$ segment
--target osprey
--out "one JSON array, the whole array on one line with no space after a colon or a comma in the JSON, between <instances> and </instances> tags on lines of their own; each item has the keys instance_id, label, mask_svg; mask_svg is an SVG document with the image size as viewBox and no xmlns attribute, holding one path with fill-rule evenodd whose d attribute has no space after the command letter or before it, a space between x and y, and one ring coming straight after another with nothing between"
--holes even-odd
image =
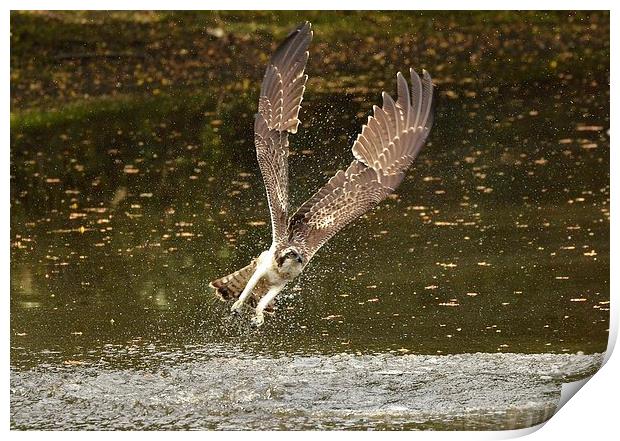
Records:
<instances>
[{"instance_id":1,"label":"osprey","mask_svg":"<svg viewBox=\"0 0 620 441\"><path fill-rule=\"evenodd\" d=\"M264 181L271 216L272 246L244 268L209 283L222 300L236 300L230 309L235 314L246 302L256 309L251 324L260 327L264 321L264 312L273 312L275 298L287 284L299 275L322 245L347 224L366 212L395 190L403 179L406 171L427 139L432 123L433 86L430 75L424 70L421 78L410 68L411 90L401 72L397 74L398 100L383 92L383 107L373 106L373 113L352 146L353 160L347 169L339 171L289 218L288 193L288 176L289 134L295 134L300 123L298 117L307 79L304 71L309 55L308 49L313 34L310 23L306 22L293 31L277 49L270 60L262 82L257 112L254 124L255 140L258 162Z\"/></svg>"}]
</instances>

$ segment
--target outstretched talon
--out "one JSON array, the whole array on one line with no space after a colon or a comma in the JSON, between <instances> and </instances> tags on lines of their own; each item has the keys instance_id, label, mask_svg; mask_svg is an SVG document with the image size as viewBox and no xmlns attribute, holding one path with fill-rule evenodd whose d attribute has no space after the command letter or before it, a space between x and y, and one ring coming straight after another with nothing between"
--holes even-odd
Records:
<instances>
[{"instance_id":1,"label":"outstretched talon","mask_svg":"<svg viewBox=\"0 0 620 441\"><path fill-rule=\"evenodd\" d=\"M239 315L240 314L240 310L243 305L243 301L242 300L238 300L232 305L231 309L231 313L235 315Z\"/></svg>"},{"instance_id":2,"label":"outstretched talon","mask_svg":"<svg viewBox=\"0 0 620 441\"><path fill-rule=\"evenodd\" d=\"M251 319L251 326L257 328L263 325L264 321L264 315L261 313L259 313Z\"/></svg>"}]
</instances>

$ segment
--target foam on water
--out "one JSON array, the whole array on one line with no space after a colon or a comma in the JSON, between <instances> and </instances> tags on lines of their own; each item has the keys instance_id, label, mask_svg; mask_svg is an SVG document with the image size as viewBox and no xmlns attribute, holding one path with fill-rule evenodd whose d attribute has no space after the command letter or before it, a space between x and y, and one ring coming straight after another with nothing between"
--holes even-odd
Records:
<instances>
[{"instance_id":1,"label":"foam on water","mask_svg":"<svg viewBox=\"0 0 620 441\"><path fill-rule=\"evenodd\" d=\"M466 354L439 356L409 355L353 355L264 357L212 347L179 354L178 359L190 360L163 364L147 369L112 369L102 365L73 366L43 365L27 370L13 370L11 377L11 428L18 429L365 429L506 429L527 427L544 421L552 416L558 403L562 383L590 375L600 366L602 355L536 354ZM152 354L159 358L177 359L177 353Z\"/></svg>"}]
</instances>

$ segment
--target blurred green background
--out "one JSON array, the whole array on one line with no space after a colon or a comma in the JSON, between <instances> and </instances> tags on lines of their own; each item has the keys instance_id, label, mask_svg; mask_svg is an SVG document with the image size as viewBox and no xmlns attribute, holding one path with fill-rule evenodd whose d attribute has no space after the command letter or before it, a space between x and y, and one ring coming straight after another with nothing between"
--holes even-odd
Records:
<instances>
[{"instance_id":1,"label":"blurred green background","mask_svg":"<svg viewBox=\"0 0 620 441\"><path fill-rule=\"evenodd\" d=\"M152 12L148 11L84 12L41 11L37 12L12 12L11 17L11 105L15 123L27 123L26 110L52 110L71 103L70 111L85 111L80 105L99 99L140 95L166 95L197 91L206 86L239 91L257 88L271 49L299 23L309 19L316 30L308 68L310 78L308 86L314 93L345 90L380 91L390 83L393 70L409 65L432 70L434 80L448 97L465 93L472 82L492 87L507 87L516 82L553 81L568 71L572 77L586 78L609 70L609 14L605 12L437 12L366 12L286 11ZM107 107L112 105L107 100L98 104Z\"/></svg>"}]
</instances>

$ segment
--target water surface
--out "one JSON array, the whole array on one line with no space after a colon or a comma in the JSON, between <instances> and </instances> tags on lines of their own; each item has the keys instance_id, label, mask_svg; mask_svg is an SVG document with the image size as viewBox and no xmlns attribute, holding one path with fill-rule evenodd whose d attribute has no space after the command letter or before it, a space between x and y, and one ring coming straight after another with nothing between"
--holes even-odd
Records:
<instances>
[{"instance_id":1,"label":"water surface","mask_svg":"<svg viewBox=\"0 0 620 441\"><path fill-rule=\"evenodd\" d=\"M73 361L64 366L43 366L27 371L12 371L12 424L14 428L59 429L191 429L228 430L397 429L488 430L525 428L545 421L555 413L562 382L593 374L601 362L601 355L507 354L469 354L434 356L410 355L352 355L267 357L242 351L230 346L188 347L171 351L158 351L153 345L127 347L106 347L104 359L94 364ZM129 359L146 366L140 369L118 367Z\"/></svg>"},{"instance_id":2,"label":"water surface","mask_svg":"<svg viewBox=\"0 0 620 441\"><path fill-rule=\"evenodd\" d=\"M302 276L279 298L277 314L259 330L250 329L247 318L230 318L229 306L213 297L207 282L239 268L270 246L270 230L267 206L253 147L252 122L260 73L242 83L225 72L209 66L210 81L198 88L171 90L149 96L134 94L67 104L60 110L16 113L11 132L11 424L15 428L521 428L552 416L562 380L592 373L606 349L609 317L609 134L608 67L586 57L583 69L526 77L522 69L486 71L456 80L449 64L432 67L430 55L419 62L435 76L439 90L434 127L429 140L396 194L339 234L318 253ZM320 66L311 64L300 132L291 139L291 205L298 206L351 158L350 146L384 88L393 94L393 77L408 59L389 67L376 60L380 68L363 73L351 88L355 66L326 81ZM318 43L319 61L331 46Z\"/></svg>"}]
</instances>

